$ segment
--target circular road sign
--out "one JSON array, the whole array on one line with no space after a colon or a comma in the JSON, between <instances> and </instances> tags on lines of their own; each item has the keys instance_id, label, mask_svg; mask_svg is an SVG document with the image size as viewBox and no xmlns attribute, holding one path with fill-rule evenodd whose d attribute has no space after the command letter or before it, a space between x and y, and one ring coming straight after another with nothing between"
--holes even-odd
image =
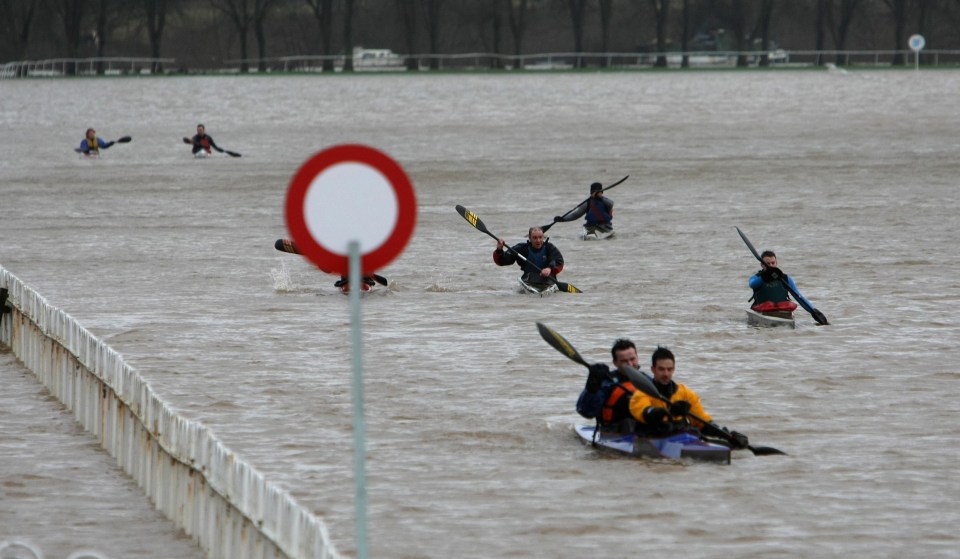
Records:
<instances>
[{"instance_id":1,"label":"circular road sign","mask_svg":"<svg viewBox=\"0 0 960 559\"><path fill-rule=\"evenodd\" d=\"M919 34L915 34L909 37L908 42L909 46L913 51L918 52L924 48L925 44L925 38Z\"/></svg>"},{"instance_id":2,"label":"circular road sign","mask_svg":"<svg viewBox=\"0 0 960 559\"><path fill-rule=\"evenodd\" d=\"M362 274L370 274L386 265L402 252L414 231L417 209L413 185L400 165L386 154L368 146L350 144L330 147L315 154L301 165L291 180L286 197L285 212L287 227L299 252L325 272L346 275L349 271L349 243L356 240L360 246Z\"/></svg>"}]
</instances>

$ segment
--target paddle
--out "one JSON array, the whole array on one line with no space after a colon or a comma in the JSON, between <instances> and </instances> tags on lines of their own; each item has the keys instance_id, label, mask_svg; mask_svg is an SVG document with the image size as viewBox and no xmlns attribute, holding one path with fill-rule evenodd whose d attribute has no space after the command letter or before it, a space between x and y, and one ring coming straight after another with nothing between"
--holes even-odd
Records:
<instances>
[{"instance_id":1,"label":"paddle","mask_svg":"<svg viewBox=\"0 0 960 559\"><path fill-rule=\"evenodd\" d=\"M498 237L490 232L478 216L461 205L457 205L456 210L466 221L482 232L499 241ZM582 291L571 284L559 281L551 276L546 276L546 278L555 283L560 291L571 293L582 293ZM521 254L520 254L507 245L503 245L506 249L538 271L542 271L542 269L532 263Z\"/></svg>"},{"instance_id":2,"label":"paddle","mask_svg":"<svg viewBox=\"0 0 960 559\"><path fill-rule=\"evenodd\" d=\"M128 143L133 140L131 136L123 136L114 141L106 143L102 149L107 149L113 145L117 143ZM82 150L79 148L74 148L74 151L78 153L82 153Z\"/></svg>"},{"instance_id":3,"label":"paddle","mask_svg":"<svg viewBox=\"0 0 960 559\"><path fill-rule=\"evenodd\" d=\"M293 254L301 254L294 244L292 240L284 239L277 239L275 246L276 250ZM378 283L384 286L388 286L388 280L384 277L377 274L372 274L371 276ZM320 269L326 273L332 273L325 270Z\"/></svg>"},{"instance_id":4,"label":"paddle","mask_svg":"<svg viewBox=\"0 0 960 559\"><path fill-rule=\"evenodd\" d=\"M780 280L782 284L787 290L807 312L809 312L815 321L821 325L829 325L828 321L821 311L810 306L800 294L790 286L789 282L786 278L781 276ZM744 242L763 267L767 267L761 256L746 236L739 227L735 227Z\"/></svg>"},{"instance_id":5,"label":"paddle","mask_svg":"<svg viewBox=\"0 0 960 559\"><path fill-rule=\"evenodd\" d=\"M582 205L588 202L593 196L591 196L561 216L561 220L574 211ZM611 185L599 191L604 192L611 189L620 184L624 182L630 176L628 175ZM556 223L560 221L556 221L549 224L542 226L541 228L544 233Z\"/></svg>"},{"instance_id":6,"label":"paddle","mask_svg":"<svg viewBox=\"0 0 960 559\"><path fill-rule=\"evenodd\" d=\"M549 345L575 362L588 368L592 365L584 360L573 346L557 332L538 321L536 325L541 336ZM637 389L651 397L669 403L671 402L661 395L651 379L646 375L628 366L623 366L618 370L624 374ZM748 444L746 448L756 456L786 454L780 450L770 447L754 447ZM692 418L706 425L710 425L715 433L731 442L734 438L714 424L703 419L691 413L686 414Z\"/></svg>"},{"instance_id":7,"label":"paddle","mask_svg":"<svg viewBox=\"0 0 960 559\"><path fill-rule=\"evenodd\" d=\"M225 153L232 157L241 157L242 154L230 150L226 150L221 148L217 146L211 146L216 150L221 153ZM187 144L193 145L192 139L183 136L182 141Z\"/></svg>"}]
</instances>

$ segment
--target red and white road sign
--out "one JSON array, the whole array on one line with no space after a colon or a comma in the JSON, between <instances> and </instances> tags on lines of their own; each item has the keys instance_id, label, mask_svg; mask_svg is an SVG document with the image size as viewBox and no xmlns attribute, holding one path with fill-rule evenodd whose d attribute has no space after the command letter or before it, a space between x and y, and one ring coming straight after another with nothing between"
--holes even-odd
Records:
<instances>
[{"instance_id":1,"label":"red and white road sign","mask_svg":"<svg viewBox=\"0 0 960 559\"><path fill-rule=\"evenodd\" d=\"M288 230L299 251L324 271L346 275L349 271L348 246L352 240L360 244L362 274L370 274L385 266L401 253L412 235L416 221L417 208L413 185L398 163L383 152L364 145L348 144L332 147L316 153L299 168L291 180L286 197L285 214Z\"/></svg>"}]
</instances>

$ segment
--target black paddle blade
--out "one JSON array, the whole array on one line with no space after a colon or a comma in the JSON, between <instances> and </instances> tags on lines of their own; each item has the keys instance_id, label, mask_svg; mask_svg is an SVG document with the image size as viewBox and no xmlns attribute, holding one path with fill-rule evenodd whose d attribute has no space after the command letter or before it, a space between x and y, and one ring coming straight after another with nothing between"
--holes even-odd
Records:
<instances>
[{"instance_id":1,"label":"black paddle blade","mask_svg":"<svg viewBox=\"0 0 960 559\"><path fill-rule=\"evenodd\" d=\"M276 239L275 246L276 250L293 254L300 254L292 241L287 239Z\"/></svg>"},{"instance_id":2,"label":"black paddle blade","mask_svg":"<svg viewBox=\"0 0 960 559\"><path fill-rule=\"evenodd\" d=\"M224 150L224 154L225 153L232 157L238 158L242 156L240 153L228 150Z\"/></svg>"},{"instance_id":3,"label":"black paddle blade","mask_svg":"<svg viewBox=\"0 0 960 559\"><path fill-rule=\"evenodd\" d=\"M123 136L114 141L116 142L114 143L128 143L132 140L132 136Z\"/></svg>"},{"instance_id":4,"label":"black paddle blade","mask_svg":"<svg viewBox=\"0 0 960 559\"><path fill-rule=\"evenodd\" d=\"M582 291L573 285L568 283L556 281L556 284L560 290L560 291L570 293L582 293Z\"/></svg>"},{"instance_id":5,"label":"black paddle blade","mask_svg":"<svg viewBox=\"0 0 960 559\"><path fill-rule=\"evenodd\" d=\"M652 398L669 402L659 392L650 377L631 367L624 365L619 370L620 373L627 377L636 388Z\"/></svg>"},{"instance_id":6,"label":"black paddle blade","mask_svg":"<svg viewBox=\"0 0 960 559\"><path fill-rule=\"evenodd\" d=\"M817 323L821 325L830 325L827 319L819 309L814 309L810 312L812 316Z\"/></svg>"},{"instance_id":7,"label":"black paddle blade","mask_svg":"<svg viewBox=\"0 0 960 559\"><path fill-rule=\"evenodd\" d=\"M784 452L772 447L767 447L763 446L759 447L748 446L748 449L752 451L754 455L758 456L777 455L788 455Z\"/></svg>"},{"instance_id":8,"label":"black paddle blade","mask_svg":"<svg viewBox=\"0 0 960 559\"><path fill-rule=\"evenodd\" d=\"M762 258L758 252L753 245L739 227L735 227L738 233L742 239L759 262L763 262Z\"/></svg>"},{"instance_id":9,"label":"black paddle blade","mask_svg":"<svg viewBox=\"0 0 960 559\"><path fill-rule=\"evenodd\" d=\"M537 321L536 326L541 336L548 344L571 360L586 367L591 366L580 355L577 351L568 341L555 331L549 327Z\"/></svg>"},{"instance_id":10,"label":"black paddle blade","mask_svg":"<svg viewBox=\"0 0 960 559\"><path fill-rule=\"evenodd\" d=\"M375 274L371 275L377 283L383 286L388 286L388 282L386 278L382 276Z\"/></svg>"},{"instance_id":11,"label":"black paddle blade","mask_svg":"<svg viewBox=\"0 0 960 559\"><path fill-rule=\"evenodd\" d=\"M457 205L456 208L457 212L469 223L477 229L489 235L493 236L487 229L485 225L476 214L467 209L461 205Z\"/></svg>"}]
</instances>

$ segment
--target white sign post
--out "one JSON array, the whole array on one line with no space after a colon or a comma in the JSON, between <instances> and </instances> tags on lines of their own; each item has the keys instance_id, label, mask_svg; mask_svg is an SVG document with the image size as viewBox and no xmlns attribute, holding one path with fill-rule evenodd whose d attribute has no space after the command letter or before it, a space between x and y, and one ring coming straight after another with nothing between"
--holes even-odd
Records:
<instances>
[{"instance_id":1,"label":"white sign post","mask_svg":"<svg viewBox=\"0 0 960 559\"><path fill-rule=\"evenodd\" d=\"M324 271L348 275L351 316L352 367L352 408L353 412L357 558L367 558L365 455L360 298L362 276L372 274L400 254L411 237L415 225L417 209L413 185L399 164L384 153L363 145L340 145L318 152L302 165L291 180L285 204L287 227L300 253Z\"/></svg>"},{"instance_id":2,"label":"white sign post","mask_svg":"<svg viewBox=\"0 0 960 559\"><path fill-rule=\"evenodd\" d=\"M908 40L908 44L911 50L913 50L915 54L915 70L918 71L919 69L919 57L920 51L924 48L925 44L925 38L919 34L915 34L910 36Z\"/></svg>"}]
</instances>

